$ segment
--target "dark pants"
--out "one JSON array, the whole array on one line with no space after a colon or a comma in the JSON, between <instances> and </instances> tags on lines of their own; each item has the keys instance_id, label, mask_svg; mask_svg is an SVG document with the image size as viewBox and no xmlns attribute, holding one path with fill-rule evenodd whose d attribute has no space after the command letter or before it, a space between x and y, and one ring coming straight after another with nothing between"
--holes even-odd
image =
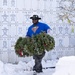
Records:
<instances>
[{"instance_id":1,"label":"dark pants","mask_svg":"<svg viewBox=\"0 0 75 75\"><path fill-rule=\"evenodd\" d=\"M39 73L42 72L42 63L41 63L43 56L44 58L45 52L45 50L41 55L33 55L33 59L35 60L35 65L33 67L33 71L35 71Z\"/></svg>"}]
</instances>

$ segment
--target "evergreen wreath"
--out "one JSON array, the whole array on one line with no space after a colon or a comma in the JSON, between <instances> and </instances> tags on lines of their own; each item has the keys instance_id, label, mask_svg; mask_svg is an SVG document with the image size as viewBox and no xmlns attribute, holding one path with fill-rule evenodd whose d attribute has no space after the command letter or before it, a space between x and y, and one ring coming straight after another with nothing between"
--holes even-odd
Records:
<instances>
[{"instance_id":1,"label":"evergreen wreath","mask_svg":"<svg viewBox=\"0 0 75 75\"><path fill-rule=\"evenodd\" d=\"M15 51L18 56L22 57L27 56L31 56L35 54L36 54L40 55L44 50L48 51L52 50L55 46L55 41L53 37L44 32L41 32L41 33L34 36L34 35L31 37L19 37L15 44Z\"/></svg>"}]
</instances>

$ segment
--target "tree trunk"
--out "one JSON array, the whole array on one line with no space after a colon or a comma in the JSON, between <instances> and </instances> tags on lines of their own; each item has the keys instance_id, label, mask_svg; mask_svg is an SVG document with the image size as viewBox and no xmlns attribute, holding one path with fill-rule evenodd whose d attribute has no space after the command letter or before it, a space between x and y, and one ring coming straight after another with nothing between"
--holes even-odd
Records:
<instances>
[{"instance_id":1,"label":"tree trunk","mask_svg":"<svg viewBox=\"0 0 75 75\"><path fill-rule=\"evenodd\" d=\"M37 73L43 72L42 69L42 63L41 63L43 56L44 58L45 52L45 51L40 55L33 55L33 59L35 60L35 65L33 67L33 71L39 72Z\"/></svg>"}]
</instances>

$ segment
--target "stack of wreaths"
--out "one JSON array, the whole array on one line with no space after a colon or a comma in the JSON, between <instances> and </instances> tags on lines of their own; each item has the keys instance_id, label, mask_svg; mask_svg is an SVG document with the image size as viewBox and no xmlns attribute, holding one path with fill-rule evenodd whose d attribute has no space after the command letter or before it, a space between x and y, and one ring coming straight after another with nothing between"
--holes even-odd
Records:
<instances>
[{"instance_id":1,"label":"stack of wreaths","mask_svg":"<svg viewBox=\"0 0 75 75\"><path fill-rule=\"evenodd\" d=\"M53 37L49 35L44 32L41 33L31 37L26 38L28 37L19 37L19 38L16 42L15 47L15 51L18 56L22 57L27 56L31 56L35 54L39 54L38 55L40 54L45 50L49 51L53 49L55 46L55 41Z\"/></svg>"}]
</instances>

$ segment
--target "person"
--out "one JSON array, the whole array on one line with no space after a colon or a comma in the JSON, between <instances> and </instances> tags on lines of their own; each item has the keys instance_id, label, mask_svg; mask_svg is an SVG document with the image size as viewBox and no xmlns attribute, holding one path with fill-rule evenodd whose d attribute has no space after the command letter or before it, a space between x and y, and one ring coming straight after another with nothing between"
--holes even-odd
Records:
<instances>
[{"instance_id":1,"label":"person","mask_svg":"<svg viewBox=\"0 0 75 75\"><path fill-rule=\"evenodd\" d=\"M49 33L50 29L51 29L47 24L39 22L40 18L41 19L38 15L34 15L31 17L29 18L32 19L32 23L33 23L28 29L26 36L31 37L33 36L31 35L35 35L38 34L43 31L46 31L44 32Z\"/></svg>"},{"instance_id":2,"label":"person","mask_svg":"<svg viewBox=\"0 0 75 75\"><path fill-rule=\"evenodd\" d=\"M42 32L43 31L47 33L49 33L49 32L51 28L46 24L38 21L41 19L38 15L34 15L31 17L29 18L32 19L32 23L33 23L28 29L26 36L29 37L33 37L31 36L36 35ZM35 65L33 67L33 71L35 71L39 73L42 72L42 66L41 62L43 57L44 57L45 53L45 51L40 55L35 55L34 53L33 58L34 60L35 58Z\"/></svg>"}]
</instances>

